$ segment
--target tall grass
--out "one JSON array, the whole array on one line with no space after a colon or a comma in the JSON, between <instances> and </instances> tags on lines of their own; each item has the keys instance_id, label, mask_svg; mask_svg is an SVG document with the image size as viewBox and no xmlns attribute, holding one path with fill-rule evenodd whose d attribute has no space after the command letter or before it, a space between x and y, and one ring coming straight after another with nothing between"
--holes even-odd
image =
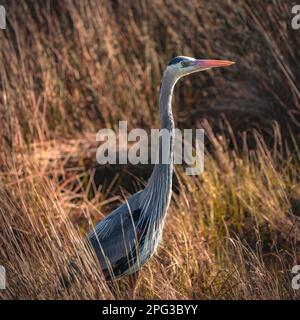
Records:
<instances>
[{"instance_id":1,"label":"tall grass","mask_svg":"<svg viewBox=\"0 0 300 320\"><path fill-rule=\"evenodd\" d=\"M299 156L285 161L278 151L268 150L260 135L256 134L257 151L250 151L245 145L242 153L237 150L225 149L225 136L215 136L208 124L203 123L214 147L206 157L205 172L199 177L187 177L179 167L176 169L179 192L174 193L165 228L164 240L157 254L143 270L137 294L137 298L163 298L172 299L199 298L208 299L241 298L245 299L286 298L297 298L297 292L292 289L290 270L299 258L299 207L295 206L300 188L299 177ZM42 169L25 154L17 165L1 177L0 215L1 235L1 262L8 269L8 288L0 294L6 298L110 298L111 294L105 283L93 254L83 244L83 236L91 227L93 222L101 219L112 206L105 202L104 192L98 192L96 197L89 197L89 190L95 188L91 173L82 169L65 170L66 177L62 180L60 168L63 158L51 170L51 156L55 152L49 152L49 171ZM74 284L67 290L60 285L60 277L67 269L71 257L79 263L80 273L76 273ZM126 290L121 291L118 297L126 297ZM115 197L116 204L121 200Z\"/></svg>"},{"instance_id":2,"label":"tall grass","mask_svg":"<svg viewBox=\"0 0 300 320\"><path fill-rule=\"evenodd\" d=\"M132 2L126 1L39 1L7 2L8 29L0 33L0 160L0 264L7 268L7 289L0 292L1 299L88 299L127 298L126 283L118 283L117 295L113 296L106 284L93 254L83 243L84 234L123 200L120 187L126 196L135 190L125 190L117 175L100 184L95 177L98 173L94 167L96 130L105 127L114 128L118 120L129 120L129 127L158 127L157 97L162 70L170 57L181 54L211 58L226 58L239 62L229 71L214 71L192 76L177 86L174 105L178 127L202 126L205 130L207 143L204 173L196 177L185 176L181 167L176 167L176 184L166 222L163 241L157 253L143 269L136 298L185 299L274 299L299 298L299 293L291 287L291 268L299 262L299 220L300 212L299 151L298 136L299 124L298 59L299 36L285 25L290 19L290 3L286 1L213 1L215 2L163 0ZM69 258L75 259L80 271L74 274L73 285L67 289L60 285L60 277L67 271ZM139 190L147 176L141 167L140 176L131 178Z\"/></svg>"},{"instance_id":3,"label":"tall grass","mask_svg":"<svg viewBox=\"0 0 300 320\"><path fill-rule=\"evenodd\" d=\"M126 1L49 1L7 1L8 28L0 33L1 75L1 141L5 145L18 147L24 143L76 134L85 131L98 130L101 126L114 127L119 119L127 119L131 127L140 126L149 127L158 125L157 100L162 71L169 59L175 55L182 54L203 58L219 58L230 59L238 63L229 70L219 70L191 76L177 86L174 108L178 115L177 119L180 126L196 125L199 118L207 115L214 124L221 113L225 113L234 129L244 130L255 127L270 135L272 134L271 120L276 120L285 128L289 126L295 129L299 123L299 96L297 84L300 75L297 66L299 59L299 36L290 26L292 1L238 1L191 1L184 3L178 0L166 1L140 1L136 4Z\"/></svg>"}]
</instances>

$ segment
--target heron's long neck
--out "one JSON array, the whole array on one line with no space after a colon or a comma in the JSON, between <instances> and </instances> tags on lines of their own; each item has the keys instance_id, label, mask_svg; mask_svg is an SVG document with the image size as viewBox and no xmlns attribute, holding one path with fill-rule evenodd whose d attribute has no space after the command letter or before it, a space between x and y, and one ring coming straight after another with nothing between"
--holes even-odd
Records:
<instances>
[{"instance_id":1,"label":"heron's long neck","mask_svg":"<svg viewBox=\"0 0 300 320\"><path fill-rule=\"evenodd\" d=\"M167 75L164 75L163 78L160 92L159 101L159 109L160 115L161 129L167 129L171 132L169 133L175 134L174 123L172 109L172 101L173 91L175 84L176 81L171 77Z\"/></svg>"},{"instance_id":2,"label":"heron's long neck","mask_svg":"<svg viewBox=\"0 0 300 320\"><path fill-rule=\"evenodd\" d=\"M171 195L172 185L173 161L173 155L175 136L175 130L173 117L171 104L172 100L173 90L176 80L171 76L167 74L164 74L161 87L159 101L159 106L161 125L161 129L166 129L168 132L168 144L160 138L157 162L154 167L152 174L144 191L145 201L151 206L156 206L153 211L163 217L169 204ZM162 154L167 154L168 159L167 163L161 157Z\"/></svg>"}]
</instances>

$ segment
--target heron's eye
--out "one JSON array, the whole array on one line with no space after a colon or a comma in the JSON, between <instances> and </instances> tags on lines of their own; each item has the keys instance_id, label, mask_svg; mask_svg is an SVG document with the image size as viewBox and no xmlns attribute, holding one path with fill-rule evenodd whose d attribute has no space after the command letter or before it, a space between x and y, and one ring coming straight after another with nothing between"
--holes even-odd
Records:
<instances>
[{"instance_id":1,"label":"heron's eye","mask_svg":"<svg viewBox=\"0 0 300 320\"><path fill-rule=\"evenodd\" d=\"M189 64L188 61L182 61L181 64L182 67L186 67L190 65Z\"/></svg>"}]
</instances>

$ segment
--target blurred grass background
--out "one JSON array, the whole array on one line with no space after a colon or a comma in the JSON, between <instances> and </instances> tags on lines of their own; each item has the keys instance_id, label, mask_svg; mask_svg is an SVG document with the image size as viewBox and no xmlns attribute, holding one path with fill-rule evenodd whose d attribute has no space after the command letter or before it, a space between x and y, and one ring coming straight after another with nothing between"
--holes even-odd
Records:
<instances>
[{"instance_id":1,"label":"blurred grass background","mask_svg":"<svg viewBox=\"0 0 300 320\"><path fill-rule=\"evenodd\" d=\"M7 268L8 288L0 294L4 298L54 299L111 298L111 294L104 281L91 252L80 242L86 231L122 201L122 193L128 195L141 188L152 170L148 167L102 168L95 167L96 132L103 127L116 128L119 120L128 120L129 128L155 128L159 126L157 103L162 71L170 58L180 55L237 61L236 65L226 70L216 70L193 75L181 81L176 88L173 106L177 127L182 128L204 127L207 143L204 173L198 177L187 177L180 166L176 167L174 194L165 227L164 240L157 254L144 269L136 298L193 299L279 299L299 297L299 293L291 288L291 269L299 260L299 218L300 214L299 145L299 33L290 27L292 1L267 0L247 1L181 1L177 0L129 1L41 1L1 1L7 12L7 29L0 32L0 169L0 263ZM71 256L76 257L81 270L70 290L61 289L58 280ZM126 298L126 293L121 284L117 298Z\"/></svg>"}]
</instances>

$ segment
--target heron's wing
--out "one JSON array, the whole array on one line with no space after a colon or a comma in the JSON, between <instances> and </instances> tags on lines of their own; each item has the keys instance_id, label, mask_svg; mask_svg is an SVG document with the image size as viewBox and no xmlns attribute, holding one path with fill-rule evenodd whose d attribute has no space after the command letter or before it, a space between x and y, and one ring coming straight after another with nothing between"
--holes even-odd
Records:
<instances>
[{"instance_id":1,"label":"heron's wing","mask_svg":"<svg viewBox=\"0 0 300 320\"><path fill-rule=\"evenodd\" d=\"M131 255L136 255L137 231L135 227L141 213L139 199L140 201L140 191L128 199L128 201L116 209L108 216L96 225L95 229L88 234L87 238L95 250L100 263L103 270L109 274L113 271L114 275L117 276L125 273L130 267L130 262L137 260Z\"/></svg>"}]
</instances>

